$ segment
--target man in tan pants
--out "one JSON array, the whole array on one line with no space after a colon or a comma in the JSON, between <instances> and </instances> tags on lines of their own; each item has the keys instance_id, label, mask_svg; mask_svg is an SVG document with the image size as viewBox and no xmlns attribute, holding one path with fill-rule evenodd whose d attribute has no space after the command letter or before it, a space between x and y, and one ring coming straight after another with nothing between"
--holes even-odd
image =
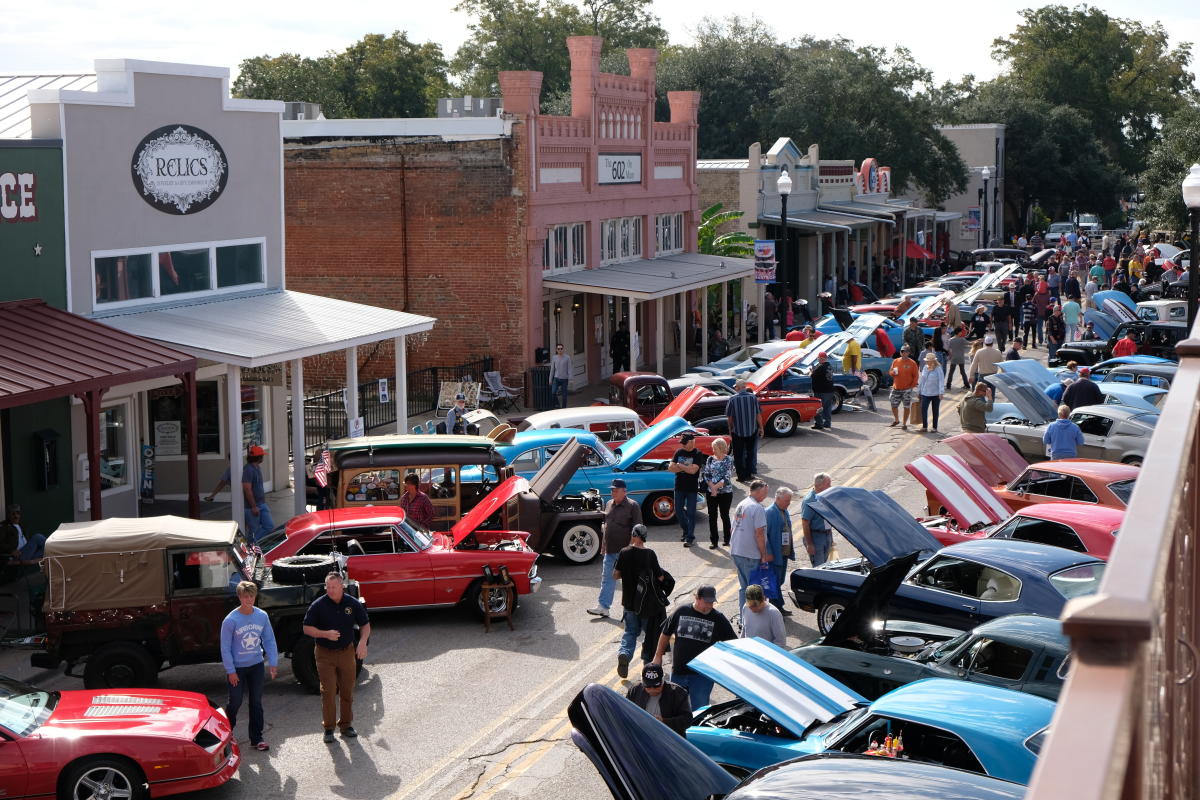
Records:
<instances>
[{"instance_id":1,"label":"man in tan pants","mask_svg":"<svg viewBox=\"0 0 1200 800\"><path fill-rule=\"evenodd\" d=\"M331 744L334 740L333 730L337 726L345 738L355 738L358 734L352 725L353 717L352 703L357 669L356 659L366 659L371 625L365 607L358 599L345 595L343 577L334 571L326 575L325 584L326 593L311 604L303 620L303 634L314 638L316 667L320 681L324 741ZM360 626L360 637L356 649L354 625ZM340 709L335 706L340 697Z\"/></svg>"}]
</instances>

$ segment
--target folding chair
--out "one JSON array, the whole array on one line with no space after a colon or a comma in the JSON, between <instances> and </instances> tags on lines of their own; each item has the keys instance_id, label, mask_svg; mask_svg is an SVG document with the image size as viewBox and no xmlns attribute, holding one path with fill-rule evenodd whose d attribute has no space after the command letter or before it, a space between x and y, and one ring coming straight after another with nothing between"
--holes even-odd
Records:
<instances>
[{"instance_id":1,"label":"folding chair","mask_svg":"<svg viewBox=\"0 0 1200 800\"><path fill-rule=\"evenodd\" d=\"M486 389L492 400L492 409L496 411L506 409L520 408L520 399L523 394L523 387L511 387L504 384L499 371L489 371L484 373Z\"/></svg>"}]
</instances>

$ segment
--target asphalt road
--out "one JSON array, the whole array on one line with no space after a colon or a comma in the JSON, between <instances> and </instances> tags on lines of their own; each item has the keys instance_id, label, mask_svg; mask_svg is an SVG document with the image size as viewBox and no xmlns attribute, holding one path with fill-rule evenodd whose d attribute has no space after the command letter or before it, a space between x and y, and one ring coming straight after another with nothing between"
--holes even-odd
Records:
<instances>
[{"instance_id":1,"label":"asphalt road","mask_svg":"<svg viewBox=\"0 0 1200 800\"><path fill-rule=\"evenodd\" d=\"M541 567L543 590L523 600L512 631L494 625L491 633L460 609L374 615L372 648L356 694L354 723L361 737L325 745L321 740L319 699L297 685L286 661L265 694L270 753L246 752L238 776L222 788L187 796L191 800L267 800L272 798L401 800L547 797L595 800L609 795L592 767L570 742L565 710L572 696L588 682L602 682L622 691L627 684L615 676L619 620L590 617L584 610L595 603L599 580L599 564L571 568L550 558ZM834 433L803 428L793 438L768 440L760 452L760 472L773 488L786 484L806 494L816 471L832 472L835 484L886 490L911 512L920 513L924 492L902 466L929 451L947 451L938 437L887 427L892 418L884 400L877 414L849 408L834 417ZM737 580L726 550L708 550L706 522L701 514L698 547L683 549L676 526L651 528L650 545L676 580L680 599L704 582L718 586L718 608L731 617L735 612ZM217 699L225 696L225 676L218 665L172 669L161 675L161 687L199 691ZM816 636L814 616L795 609L786 624L790 643L798 644ZM943 436L958 432L957 404L965 395L957 390L944 399ZM81 688L81 681L59 675L38 682L48 688ZM245 709L237 733L246 747ZM854 551L838 537L841 555ZM799 496L792 511L799 514Z\"/></svg>"}]
</instances>

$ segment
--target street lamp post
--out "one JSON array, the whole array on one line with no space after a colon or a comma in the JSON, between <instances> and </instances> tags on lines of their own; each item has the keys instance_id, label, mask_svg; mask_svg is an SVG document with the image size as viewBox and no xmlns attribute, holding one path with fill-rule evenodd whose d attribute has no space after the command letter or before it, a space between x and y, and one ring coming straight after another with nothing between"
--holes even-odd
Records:
<instances>
[{"instance_id":1,"label":"street lamp post","mask_svg":"<svg viewBox=\"0 0 1200 800\"><path fill-rule=\"evenodd\" d=\"M781 173L777 181L777 188L781 201L781 215L782 239L779 263L779 267L786 271L787 263L787 244L788 240L787 217L787 205L788 197L793 187L793 183L786 169L782 168ZM777 271L776 282L780 282L780 276ZM794 291L799 291L798 285Z\"/></svg>"},{"instance_id":2,"label":"street lamp post","mask_svg":"<svg viewBox=\"0 0 1200 800\"><path fill-rule=\"evenodd\" d=\"M1188 292L1188 328L1190 333L1196 320L1198 300L1200 301L1200 252L1200 164L1193 164L1183 182L1181 187L1184 202L1189 211L1191 235L1188 273L1189 277Z\"/></svg>"},{"instance_id":3,"label":"street lamp post","mask_svg":"<svg viewBox=\"0 0 1200 800\"><path fill-rule=\"evenodd\" d=\"M991 176L991 172L989 168L985 166L982 171L983 189L982 196L983 200L982 215L982 225L983 239L982 248L990 247L989 230L988 184Z\"/></svg>"}]
</instances>

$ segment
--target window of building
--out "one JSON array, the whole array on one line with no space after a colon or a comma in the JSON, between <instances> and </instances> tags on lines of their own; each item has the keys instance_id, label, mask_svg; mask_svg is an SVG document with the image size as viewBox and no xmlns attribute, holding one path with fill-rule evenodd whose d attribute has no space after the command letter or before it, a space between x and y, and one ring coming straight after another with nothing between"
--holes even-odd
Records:
<instances>
[{"instance_id":1,"label":"window of building","mask_svg":"<svg viewBox=\"0 0 1200 800\"><path fill-rule=\"evenodd\" d=\"M241 390L241 416L243 451L254 445L265 445L265 433L266 419L264 391L261 387L252 385L242 385Z\"/></svg>"},{"instance_id":2,"label":"window of building","mask_svg":"<svg viewBox=\"0 0 1200 800\"><path fill-rule=\"evenodd\" d=\"M543 271L559 271L583 268L586 264L586 241L584 223L574 223L550 227L544 244L543 259Z\"/></svg>"},{"instance_id":3,"label":"window of building","mask_svg":"<svg viewBox=\"0 0 1200 800\"><path fill-rule=\"evenodd\" d=\"M642 245L643 225L641 217L627 217L601 221L601 263L617 263L642 258Z\"/></svg>"},{"instance_id":4,"label":"window of building","mask_svg":"<svg viewBox=\"0 0 1200 800\"><path fill-rule=\"evenodd\" d=\"M127 401L102 408L100 412L100 477L102 490L119 490L129 487L135 479L137 462L132 450L130 405Z\"/></svg>"},{"instance_id":5,"label":"window of building","mask_svg":"<svg viewBox=\"0 0 1200 800\"><path fill-rule=\"evenodd\" d=\"M202 243L138 249L124 252L114 251L93 252L95 299L97 305L120 304L215 291L238 289L264 284L264 241L260 239L217 243Z\"/></svg>"},{"instance_id":6,"label":"window of building","mask_svg":"<svg viewBox=\"0 0 1200 800\"><path fill-rule=\"evenodd\" d=\"M149 390L147 394L149 418L150 442L155 448L156 458L186 455L188 449L187 406L183 386L178 384ZM220 420L220 394L218 381L213 380L197 382L197 447L199 455L223 453Z\"/></svg>"},{"instance_id":7,"label":"window of building","mask_svg":"<svg viewBox=\"0 0 1200 800\"><path fill-rule=\"evenodd\" d=\"M665 255L683 252L683 233L684 229L682 213L671 214L660 215L656 216L656 229L657 255Z\"/></svg>"}]
</instances>

